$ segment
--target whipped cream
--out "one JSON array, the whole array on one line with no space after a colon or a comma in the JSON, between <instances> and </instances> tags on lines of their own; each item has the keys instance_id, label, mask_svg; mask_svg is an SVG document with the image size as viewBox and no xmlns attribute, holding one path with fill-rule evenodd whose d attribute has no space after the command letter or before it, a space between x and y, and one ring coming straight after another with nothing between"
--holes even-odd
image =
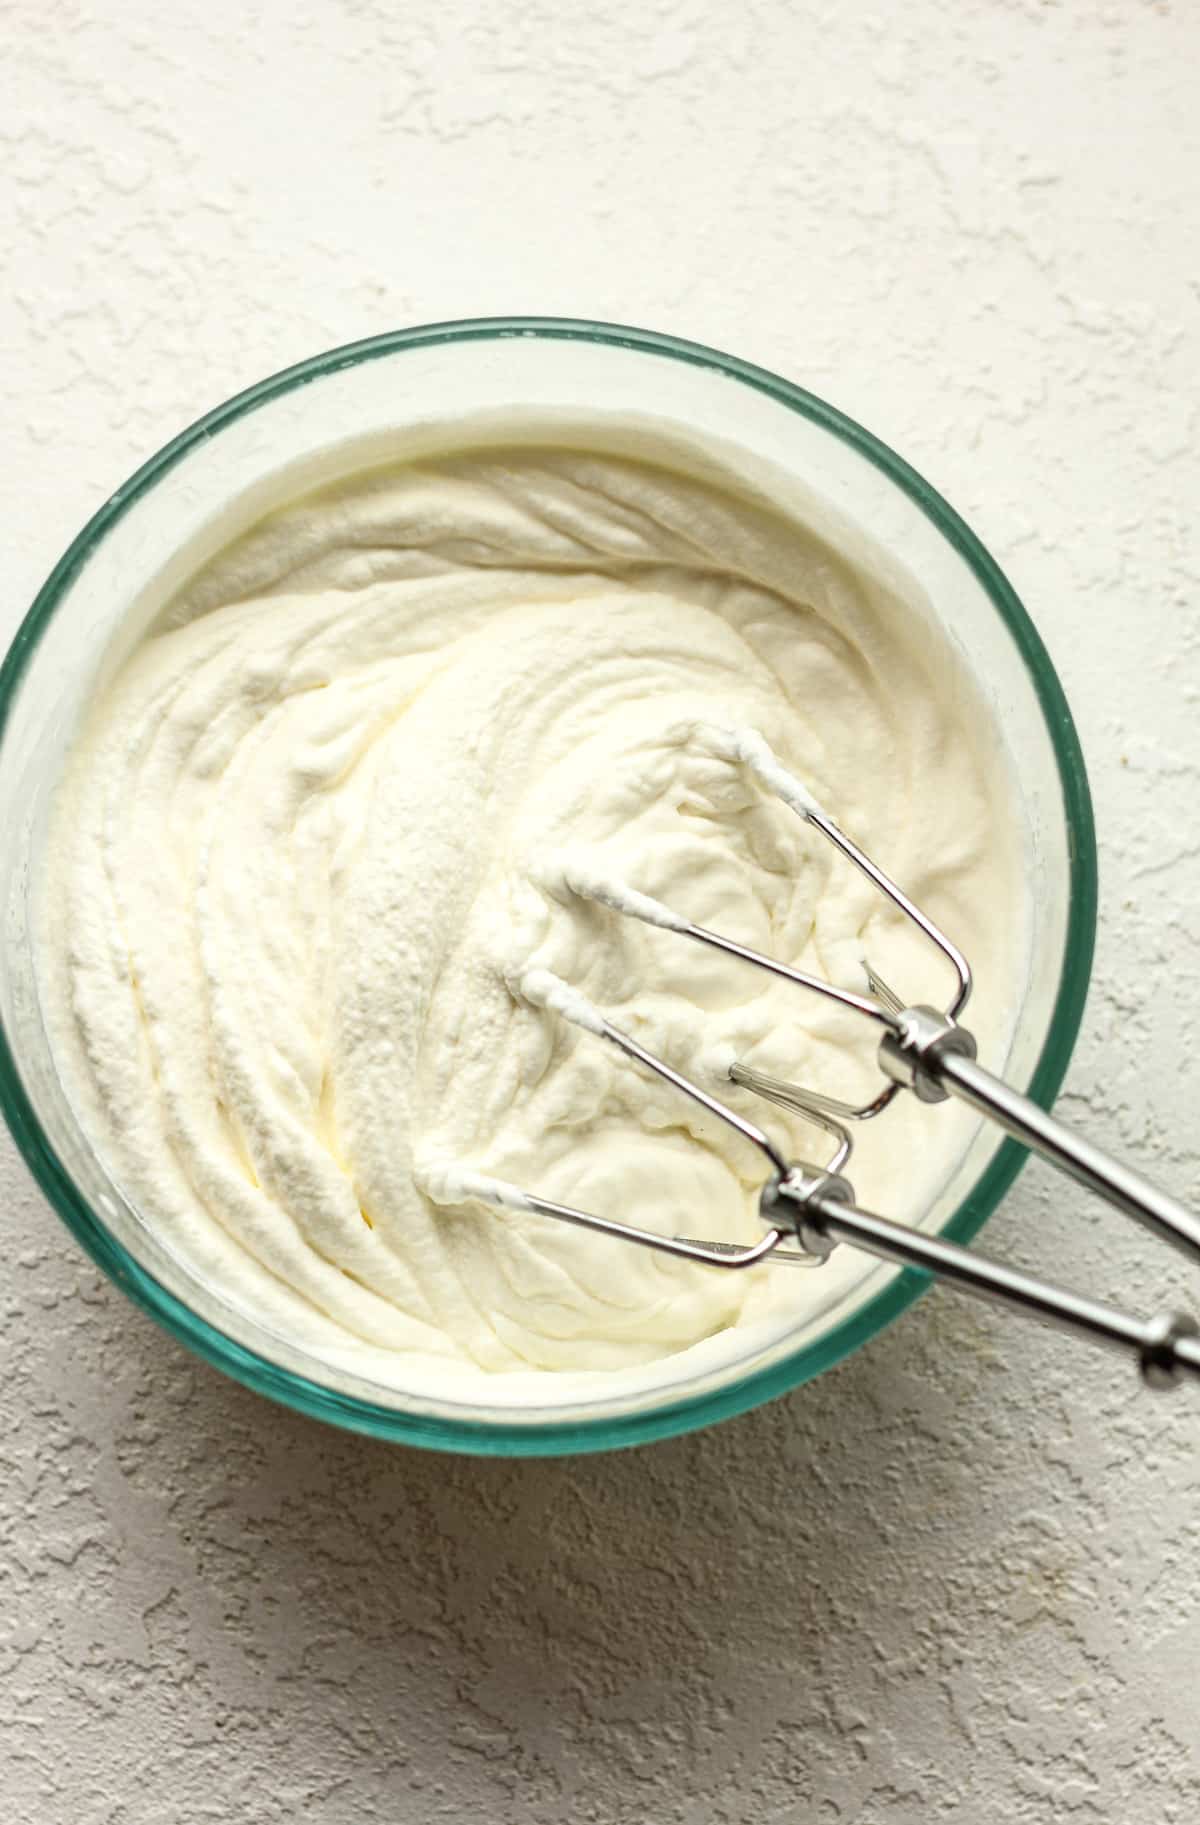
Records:
<instances>
[{"instance_id":1,"label":"whipped cream","mask_svg":"<svg viewBox=\"0 0 1200 1825\"><path fill-rule=\"evenodd\" d=\"M597 1031L609 1019L765 1125L791 1156L822 1158L821 1135L727 1082L731 1058L850 1099L879 1084L868 1023L671 930L689 920L858 988L864 955L911 1000L945 999L942 965L806 820L818 801L952 933L977 965L976 1029L998 1059L1020 987L1022 914L1015 804L992 728L955 654L917 602L766 505L668 468L576 451L513 446L353 477L274 514L200 572L117 670L80 735L57 800L43 899L40 964L47 1020L67 1091L108 1170L143 1217L202 1278L296 1346L395 1388L452 1389L459 1400L548 1402L713 1365L758 1329L795 1326L868 1269L845 1249L822 1271L723 1273L615 1242L523 1209L520 1189L662 1232L754 1242L764 1161L740 1136L621 1055ZM902 1219L917 1216L963 1154L971 1118L902 1099L861 1137L852 1170L860 1198Z\"/></svg>"}]
</instances>

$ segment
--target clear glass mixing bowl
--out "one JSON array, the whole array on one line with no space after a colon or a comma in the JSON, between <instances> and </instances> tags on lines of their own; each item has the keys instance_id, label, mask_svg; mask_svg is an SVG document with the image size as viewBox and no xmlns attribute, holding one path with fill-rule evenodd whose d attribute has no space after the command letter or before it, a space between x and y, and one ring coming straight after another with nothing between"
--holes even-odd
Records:
<instances>
[{"instance_id":1,"label":"clear glass mixing bowl","mask_svg":"<svg viewBox=\"0 0 1200 1825\"><path fill-rule=\"evenodd\" d=\"M1092 958L1096 886L1094 834L1084 765L1065 698L1040 638L1004 576L959 516L900 457L817 397L745 361L665 335L585 321L528 318L465 321L395 332L325 353L262 382L213 411L159 452L110 498L60 560L26 617L0 671L0 1105L17 1144L46 1196L92 1257L135 1301L202 1357L263 1393L336 1424L417 1445L501 1456L607 1449L677 1434L751 1407L818 1374L861 1345L916 1297L925 1276L870 1265L838 1305L737 1361L644 1394L517 1411L419 1399L340 1373L274 1335L199 1280L143 1223L97 1160L62 1091L40 1012L30 946L31 910L49 799L74 731L101 669L158 607L209 555L276 504L330 473L445 446L448 418L464 436L490 442L513 409L553 430L650 414L689 442L699 439L801 513L863 529L909 573L963 654L1005 735L1025 807L1033 911L1030 972L1007 1075L1045 1106L1056 1096L1079 1027ZM974 1236L1012 1182L1025 1156L1015 1143L981 1131L926 1221L961 1242Z\"/></svg>"}]
</instances>

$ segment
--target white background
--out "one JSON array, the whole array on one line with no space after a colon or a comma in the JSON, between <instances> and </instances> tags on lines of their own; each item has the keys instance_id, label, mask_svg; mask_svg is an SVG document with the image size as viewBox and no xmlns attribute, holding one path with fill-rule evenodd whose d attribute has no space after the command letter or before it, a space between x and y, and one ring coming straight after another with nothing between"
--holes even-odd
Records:
<instances>
[{"instance_id":1,"label":"white background","mask_svg":"<svg viewBox=\"0 0 1200 1825\"><path fill-rule=\"evenodd\" d=\"M610 1L605 6L481 1L5 0L0 82L2 615L8 633L69 537L133 467L192 417L258 377L332 343L413 321L515 310L600 316L673 330L740 352L821 391L900 449L952 499L1006 566L1049 642L1080 724L1098 802L1104 890L1098 968L1065 1113L1200 1201L1195 1049L1200 1001L1199 733L1200 15L1188 0ZM511 1465L432 1457L341 1436L267 1405L197 1364L96 1277L3 1143L0 1165L0 1813L5 1825L457 1821L788 1821L788 1825L1194 1821L1200 1811L1200 1390L1152 1398L1121 1363L936 1293L842 1369L775 1405L703 1435L617 1457ZM987 1231L986 1246L1148 1312L1173 1296L1200 1306L1200 1280L1125 1224L1032 1169Z\"/></svg>"}]
</instances>

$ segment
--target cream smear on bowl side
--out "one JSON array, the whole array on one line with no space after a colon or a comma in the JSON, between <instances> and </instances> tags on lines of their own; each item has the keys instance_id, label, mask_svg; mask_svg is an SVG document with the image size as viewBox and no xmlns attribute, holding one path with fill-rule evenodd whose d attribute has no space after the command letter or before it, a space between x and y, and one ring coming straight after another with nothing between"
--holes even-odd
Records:
<instances>
[{"instance_id":1,"label":"cream smear on bowl side","mask_svg":"<svg viewBox=\"0 0 1200 1825\"><path fill-rule=\"evenodd\" d=\"M814 1130L727 1083L732 1057L844 1098L866 1097L879 1082L864 1021L571 889L572 870L627 887L786 961L860 987L862 951L912 1000L945 998L941 966L857 874L763 784L763 757L704 737L712 729L751 730L973 957L979 983L972 1025L1002 1055L1021 986L1023 918L1018 803L963 663L912 604L801 525L693 475L613 455L526 445L479 450L354 476L275 513L201 570L124 661L93 706L58 793L49 848L39 960L47 1022L67 1090L105 1165L147 1222L210 1284L301 1348L395 1388L446 1389L456 1400L562 1402L589 1388L635 1387L740 1354L753 1327L801 1321L866 1268L845 1250L820 1272L706 1270L470 1196L473 1173L664 1232L757 1240L762 1158L722 1124L511 985L532 969L552 972L642 1041L764 1123L793 1156L820 1156ZM903 1099L859 1140L852 1174L863 1202L914 1219L962 1157L970 1118Z\"/></svg>"}]
</instances>

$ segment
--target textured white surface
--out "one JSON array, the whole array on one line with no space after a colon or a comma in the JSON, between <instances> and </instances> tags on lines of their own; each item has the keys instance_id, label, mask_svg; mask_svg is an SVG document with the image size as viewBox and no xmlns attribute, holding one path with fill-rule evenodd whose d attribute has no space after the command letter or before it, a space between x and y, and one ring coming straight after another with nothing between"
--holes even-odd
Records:
<instances>
[{"instance_id":1,"label":"textured white surface","mask_svg":"<svg viewBox=\"0 0 1200 1825\"><path fill-rule=\"evenodd\" d=\"M215 400L318 347L404 322L516 308L597 315L671 328L740 351L807 382L871 425L945 489L1004 562L1047 637L1080 721L1098 800L1105 890L1097 978L1065 1110L1198 1200L1195 1042L1200 1004L1198 413L1200 18L1183 0L947 0L643 4L371 4L8 0L0 97L6 629L82 520L141 458ZM0 1813L5 1825L138 1825L215 1820L788 1821L790 1825L1193 1820L1200 1806L1200 1396L1143 1397L1124 1366L935 1293L858 1357L811 1388L707 1434L615 1458L508 1465L426 1457L341 1437L265 1404L196 1364L97 1278L3 1145L0 1186L4 1247L0 1447ZM1032 1171L991 1226L986 1245L1147 1309L1200 1286L1128 1227Z\"/></svg>"}]
</instances>

